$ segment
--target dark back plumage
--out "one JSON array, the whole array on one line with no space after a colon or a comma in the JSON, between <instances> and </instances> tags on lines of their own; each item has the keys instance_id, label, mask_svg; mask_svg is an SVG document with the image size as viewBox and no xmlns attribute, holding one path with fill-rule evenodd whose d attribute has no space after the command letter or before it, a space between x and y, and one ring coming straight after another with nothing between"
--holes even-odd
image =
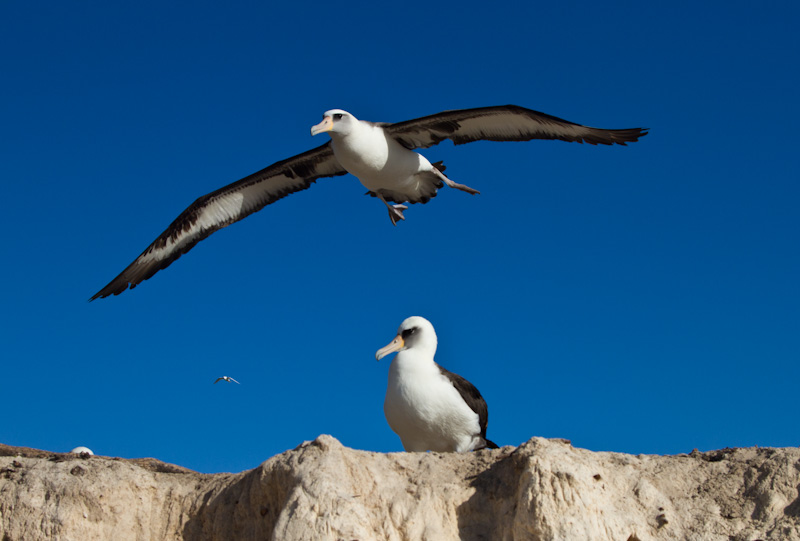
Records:
<instances>
[{"instance_id":1,"label":"dark back plumage","mask_svg":"<svg viewBox=\"0 0 800 541\"><path fill-rule=\"evenodd\" d=\"M480 435L486 443L486 447L491 448L498 448L498 445L486 438L486 434L488 422L488 407L485 400L477 388L466 379L459 375L449 371L437 363L436 364L441 373L451 381L453 385L467 404L479 417Z\"/></svg>"}]
</instances>

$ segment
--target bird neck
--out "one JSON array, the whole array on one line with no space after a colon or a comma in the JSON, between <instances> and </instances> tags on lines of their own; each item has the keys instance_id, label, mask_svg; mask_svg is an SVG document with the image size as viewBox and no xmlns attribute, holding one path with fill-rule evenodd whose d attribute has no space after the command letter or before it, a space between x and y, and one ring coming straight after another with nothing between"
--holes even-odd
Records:
<instances>
[{"instance_id":1,"label":"bird neck","mask_svg":"<svg viewBox=\"0 0 800 541\"><path fill-rule=\"evenodd\" d=\"M432 347L422 347L422 345L417 345L412 349L403 350L398 353L393 361L394 368L399 372L412 373L437 373L439 370L434 360L436 348L435 343Z\"/></svg>"}]
</instances>

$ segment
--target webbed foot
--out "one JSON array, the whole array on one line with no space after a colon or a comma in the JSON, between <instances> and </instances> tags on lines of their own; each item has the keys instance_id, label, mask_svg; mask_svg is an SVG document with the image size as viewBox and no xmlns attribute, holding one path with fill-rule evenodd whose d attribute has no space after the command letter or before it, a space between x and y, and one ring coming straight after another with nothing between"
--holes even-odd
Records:
<instances>
[{"instance_id":1,"label":"webbed foot","mask_svg":"<svg viewBox=\"0 0 800 541\"><path fill-rule=\"evenodd\" d=\"M397 220L405 220L403 213L403 211L408 209L408 206L398 204L392 205L387 205L388 213L393 225L397 225Z\"/></svg>"},{"instance_id":2,"label":"webbed foot","mask_svg":"<svg viewBox=\"0 0 800 541\"><path fill-rule=\"evenodd\" d=\"M407 205L398 204L390 205L386 200L380 193L368 192L368 194L373 194L379 198L386 206L388 210L390 219L393 225L397 225L398 220L405 220L403 213L403 211L408 209Z\"/></svg>"}]
</instances>

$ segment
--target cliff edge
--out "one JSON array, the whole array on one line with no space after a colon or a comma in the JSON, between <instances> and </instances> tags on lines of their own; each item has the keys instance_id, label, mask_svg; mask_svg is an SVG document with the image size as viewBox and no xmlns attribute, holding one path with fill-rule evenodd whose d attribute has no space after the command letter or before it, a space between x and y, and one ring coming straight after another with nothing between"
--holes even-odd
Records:
<instances>
[{"instance_id":1,"label":"cliff edge","mask_svg":"<svg viewBox=\"0 0 800 541\"><path fill-rule=\"evenodd\" d=\"M193 540L221 541L259 539L292 540L603 540L626 541L671 540L800 540L800 448L741 448L674 456L632 455L576 449L565 440L534 438L520 446L462 454L416 453L377 453L348 449L329 435L271 458L255 469L236 474L202 474L151 459L127 460L97 456L61 454L0 445L0 541Z\"/></svg>"}]
</instances>

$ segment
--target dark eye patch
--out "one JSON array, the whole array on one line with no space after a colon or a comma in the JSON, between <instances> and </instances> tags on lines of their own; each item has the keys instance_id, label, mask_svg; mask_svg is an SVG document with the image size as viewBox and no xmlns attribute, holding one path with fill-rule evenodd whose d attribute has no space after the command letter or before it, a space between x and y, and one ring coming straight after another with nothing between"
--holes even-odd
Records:
<instances>
[{"instance_id":1,"label":"dark eye patch","mask_svg":"<svg viewBox=\"0 0 800 541\"><path fill-rule=\"evenodd\" d=\"M333 115L333 119L336 120L340 120L343 116L343 114L337 113Z\"/></svg>"},{"instance_id":2,"label":"dark eye patch","mask_svg":"<svg viewBox=\"0 0 800 541\"><path fill-rule=\"evenodd\" d=\"M407 329L402 332L402 338L405 339L415 333L418 329L417 327L412 327L414 328Z\"/></svg>"}]
</instances>

